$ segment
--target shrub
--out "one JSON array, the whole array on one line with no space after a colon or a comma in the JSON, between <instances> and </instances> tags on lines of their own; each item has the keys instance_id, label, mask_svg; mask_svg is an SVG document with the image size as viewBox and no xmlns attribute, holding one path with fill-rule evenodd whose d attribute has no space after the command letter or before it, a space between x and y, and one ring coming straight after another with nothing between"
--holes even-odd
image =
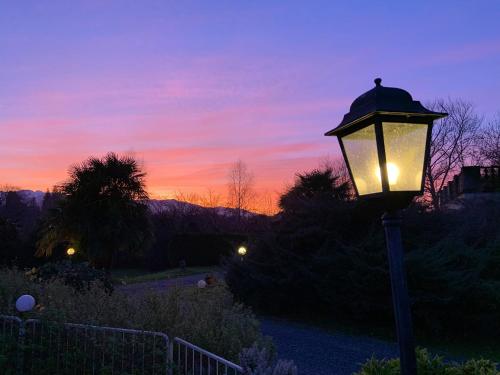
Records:
<instances>
[{"instance_id":1,"label":"shrub","mask_svg":"<svg viewBox=\"0 0 500 375\"><path fill-rule=\"evenodd\" d=\"M178 336L230 360L237 360L239 354L243 349L263 340L257 319L249 309L240 304L234 302L232 296L224 286L201 289L189 287L170 289L168 293L156 294L149 294L142 296L129 296L119 291L108 293L99 281L90 282L89 287L78 291L67 285L60 279L54 278L44 283L38 283L31 280L19 270L0 269L0 313L16 316L15 301L21 294L30 294L34 296L38 305L36 309L25 316L27 317L58 321L165 332L171 337Z\"/></svg>"},{"instance_id":2,"label":"shrub","mask_svg":"<svg viewBox=\"0 0 500 375\"><path fill-rule=\"evenodd\" d=\"M451 337L494 337L500 333L500 259L500 243L493 243L489 246L479 249L475 249L454 238L447 237L433 246L416 250L409 253L407 257L408 281L413 304L412 308L415 322L419 331L432 332L441 336L447 335Z\"/></svg>"},{"instance_id":3,"label":"shrub","mask_svg":"<svg viewBox=\"0 0 500 375\"><path fill-rule=\"evenodd\" d=\"M92 283L98 282L101 283L107 292L112 292L113 286L110 279L105 271L97 269L91 266L86 262L80 263L76 263L67 260L63 261L46 263L38 268L34 268L26 274L33 280L40 282L45 282L57 279L79 291L90 288Z\"/></svg>"},{"instance_id":4,"label":"shrub","mask_svg":"<svg viewBox=\"0 0 500 375\"><path fill-rule=\"evenodd\" d=\"M282 360L277 360L274 352L265 347L261 347L257 344L255 344L250 348L244 349L240 355L240 365L242 366L244 375L297 375L297 368L292 361Z\"/></svg>"},{"instance_id":5,"label":"shrub","mask_svg":"<svg viewBox=\"0 0 500 375\"><path fill-rule=\"evenodd\" d=\"M426 349L417 349L417 373L423 375L496 375L500 374L495 363L491 361L482 359L478 360L470 360L464 363L448 362L444 361L442 357L430 355ZM399 359L384 359L380 360L372 358L361 366L361 370L353 375L400 375L400 364Z\"/></svg>"}]
</instances>

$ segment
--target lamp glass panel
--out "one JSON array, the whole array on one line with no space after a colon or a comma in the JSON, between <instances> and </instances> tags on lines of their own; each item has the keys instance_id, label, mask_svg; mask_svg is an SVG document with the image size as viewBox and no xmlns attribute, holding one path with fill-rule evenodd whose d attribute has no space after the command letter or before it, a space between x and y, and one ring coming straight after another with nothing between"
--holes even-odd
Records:
<instances>
[{"instance_id":1,"label":"lamp glass panel","mask_svg":"<svg viewBox=\"0 0 500 375\"><path fill-rule=\"evenodd\" d=\"M421 190L423 169L428 126L427 124L397 123L383 122L383 132L385 151L387 164L387 171L389 183L389 189L392 191L417 191Z\"/></svg>"},{"instance_id":2,"label":"lamp glass panel","mask_svg":"<svg viewBox=\"0 0 500 375\"><path fill-rule=\"evenodd\" d=\"M379 163L374 125L370 125L348 135L342 137L342 141L346 155L348 164L349 164L359 195L363 195L382 192L382 188Z\"/></svg>"}]
</instances>

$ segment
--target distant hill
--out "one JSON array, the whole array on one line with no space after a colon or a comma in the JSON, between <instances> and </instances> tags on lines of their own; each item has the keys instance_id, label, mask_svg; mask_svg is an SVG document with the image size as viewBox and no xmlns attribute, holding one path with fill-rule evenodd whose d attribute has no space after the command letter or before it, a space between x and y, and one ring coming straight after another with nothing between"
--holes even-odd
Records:
<instances>
[{"instance_id":1,"label":"distant hill","mask_svg":"<svg viewBox=\"0 0 500 375\"><path fill-rule=\"evenodd\" d=\"M179 210L183 211L200 209L205 210L214 210L218 215L225 216L234 216L236 213L236 209L221 206L217 207L206 207L186 202L180 201L173 199L157 200L159 199L150 199L147 203L149 207L152 212L157 213L162 211ZM242 212L242 216L249 217L256 216L259 214L244 210Z\"/></svg>"},{"instance_id":2,"label":"distant hill","mask_svg":"<svg viewBox=\"0 0 500 375\"><path fill-rule=\"evenodd\" d=\"M16 190L16 194L17 192L21 197L24 202L28 202L34 199L35 202L38 207L41 207L45 193L45 192L41 191L23 190ZM4 198L6 194L6 192L0 191L0 202L2 205L4 201L5 202Z\"/></svg>"},{"instance_id":3,"label":"distant hill","mask_svg":"<svg viewBox=\"0 0 500 375\"><path fill-rule=\"evenodd\" d=\"M147 201L148 208L154 213L165 211L176 210L185 211L198 209L213 210L219 215L224 216L232 216L236 214L236 209L225 207L218 207L210 208L186 202L179 201L174 199L165 199L161 200L155 199L151 199ZM22 197L23 202L28 202L34 199L37 206L41 207L45 193L41 191L23 190L19 190L15 191ZM248 217L259 215L249 211L243 211L243 216ZM4 199L6 192L0 191L0 204L4 204L5 200Z\"/></svg>"}]
</instances>

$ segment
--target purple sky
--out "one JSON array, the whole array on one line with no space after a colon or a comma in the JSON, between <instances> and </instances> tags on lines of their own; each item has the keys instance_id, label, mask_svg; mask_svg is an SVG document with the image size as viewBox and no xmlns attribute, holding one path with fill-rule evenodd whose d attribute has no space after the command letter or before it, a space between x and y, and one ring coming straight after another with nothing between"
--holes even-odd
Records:
<instances>
[{"instance_id":1,"label":"purple sky","mask_svg":"<svg viewBox=\"0 0 500 375\"><path fill-rule=\"evenodd\" d=\"M64 180L68 166L91 155L101 155L109 151L131 152L143 162L148 175L148 187L153 196L172 196L176 191L201 192L208 188L223 192L229 165L240 158L248 164L261 191L280 191L296 172L314 168L328 155L334 158L339 154L336 139L323 137L323 133L336 125L356 97L373 86L373 78L381 76L383 85L405 88L417 99L425 102L440 97L459 97L475 103L477 110L489 118L500 109L500 1L164 1L11 1L0 2L0 183L43 190Z\"/></svg>"}]
</instances>

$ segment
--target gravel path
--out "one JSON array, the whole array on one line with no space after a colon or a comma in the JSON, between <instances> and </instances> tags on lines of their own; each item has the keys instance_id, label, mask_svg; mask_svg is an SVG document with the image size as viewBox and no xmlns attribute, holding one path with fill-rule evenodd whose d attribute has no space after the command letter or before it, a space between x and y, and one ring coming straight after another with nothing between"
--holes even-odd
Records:
<instances>
[{"instance_id":1,"label":"gravel path","mask_svg":"<svg viewBox=\"0 0 500 375\"><path fill-rule=\"evenodd\" d=\"M261 326L264 334L272 337L277 349L279 358L292 359L298 367L299 375L349 375L358 370L361 364L373 355L382 358L391 358L397 356L397 344L368 337L347 335L338 333L328 333L318 328L294 323L288 321L269 318L260 318Z\"/></svg>"},{"instance_id":2,"label":"gravel path","mask_svg":"<svg viewBox=\"0 0 500 375\"><path fill-rule=\"evenodd\" d=\"M318 328L273 318L260 317L262 331L266 335L271 336L276 346L280 358L293 360L298 367L299 375L350 375L359 369L360 365L373 355L382 358L391 358L397 356L397 348L396 344L368 337L326 332ZM204 278L205 274L198 274L178 278L125 285L116 288L129 294L139 294L151 291L160 292L166 291L170 286L196 284L199 280Z\"/></svg>"}]
</instances>

